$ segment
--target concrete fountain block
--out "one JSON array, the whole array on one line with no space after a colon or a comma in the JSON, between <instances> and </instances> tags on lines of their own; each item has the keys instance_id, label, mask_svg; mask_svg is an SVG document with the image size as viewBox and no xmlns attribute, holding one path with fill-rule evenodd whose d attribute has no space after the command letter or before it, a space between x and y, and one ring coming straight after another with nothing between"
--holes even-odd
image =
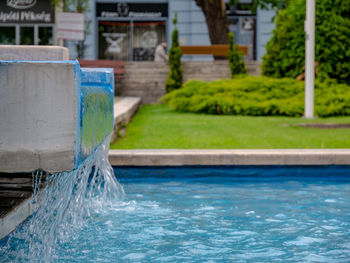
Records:
<instances>
[{"instance_id":1,"label":"concrete fountain block","mask_svg":"<svg viewBox=\"0 0 350 263\"><path fill-rule=\"evenodd\" d=\"M28 46L22 45L24 46L12 45L0 45L0 60L27 60L34 61L50 60L54 61L61 60L69 60L69 52L67 48L58 46Z\"/></svg>"},{"instance_id":2,"label":"concrete fountain block","mask_svg":"<svg viewBox=\"0 0 350 263\"><path fill-rule=\"evenodd\" d=\"M81 69L77 61L57 61L53 62L43 61L0 61L0 172L30 172L39 169L50 172L70 171L78 167L80 163L100 145L106 137L110 135L113 129L113 103L114 77L112 69Z\"/></svg>"}]
</instances>

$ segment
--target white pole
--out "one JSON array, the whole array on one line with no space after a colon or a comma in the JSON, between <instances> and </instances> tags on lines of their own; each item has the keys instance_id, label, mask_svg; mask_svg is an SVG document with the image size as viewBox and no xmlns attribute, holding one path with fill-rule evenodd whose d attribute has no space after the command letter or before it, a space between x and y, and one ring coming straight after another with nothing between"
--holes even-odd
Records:
<instances>
[{"instance_id":1,"label":"white pole","mask_svg":"<svg viewBox=\"0 0 350 263\"><path fill-rule=\"evenodd\" d=\"M304 117L309 119L314 118L314 93L315 61L315 4L315 0L307 0L306 9L305 34L306 32L305 51L305 108Z\"/></svg>"}]
</instances>

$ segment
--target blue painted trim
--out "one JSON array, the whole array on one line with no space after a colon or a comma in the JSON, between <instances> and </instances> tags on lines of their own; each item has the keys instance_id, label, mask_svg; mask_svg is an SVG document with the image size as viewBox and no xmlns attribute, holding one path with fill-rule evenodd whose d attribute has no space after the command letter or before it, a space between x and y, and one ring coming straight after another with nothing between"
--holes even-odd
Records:
<instances>
[{"instance_id":1,"label":"blue painted trim","mask_svg":"<svg viewBox=\"0 0 350 263\"><path fill-rule=\"evenodd\" d=\"M76 86L76 128L75 149L75 157L74 164L75 168L78 168L82 158L81 157L81 149L80 151L81 145L81 124L82 120L81 103L81 99L82 95L81 90L81 75L80 66L78 60L74 60L74 66Z\"/></svg>"},{"instance_id":2,"label":"blue painted trim","mask_svg":"<svg viewBox=\"0 0 350 263\"><path fill-rule=\"evenodd\" d=\"M113 69L111 68L81 68L81 84L84 85L88 85L92 86L97 85L104 85L106 89L108 89L112 92L114 93L114 78Z\"/></svg>"},{"instance_id":3,"label":"blue painted trim","mask_svg":"<svg viewBox=\"0 0 350 263\"><path fill-rule=\"evenodd\" d=\"M114 74L113 69L105 68L80 68L81 76L81 95L80 126L80 130L79 134L80 138L80 147L79 151L80 155L80 162L84 160L89 155L110 135L113 130L114 124L113 108L114 106Z\"/></svg>"}]
</instances>

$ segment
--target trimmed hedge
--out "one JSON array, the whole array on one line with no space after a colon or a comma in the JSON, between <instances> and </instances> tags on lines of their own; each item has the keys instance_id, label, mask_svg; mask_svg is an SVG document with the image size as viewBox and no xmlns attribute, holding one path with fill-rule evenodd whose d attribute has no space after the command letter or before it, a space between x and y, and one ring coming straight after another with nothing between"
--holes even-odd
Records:
<instances>
[{"instance_id":1,"label":"trimmed hedge","mask_svg":"<svg viewBox=\"0 0 350 263\"><path fill-rule=\"evenodd\" d=\"M167 103L172 108L179 111L201 113L215 114L236 115L266 116L270 115L291 116L302 116L304 113L304 82L293 79L286 78L278 79L263 77L244 76L242 75L230 80L219 80L211 82L207 82L192 80L185 83L183 88L172 92L163 97L163 102ZM336 116L343 115L350 115L350 86L343 84L339 84L334 81L330 80L322 83L316 80L315 87L315 114L320 117Z\"/></svg>"}]
</instances>

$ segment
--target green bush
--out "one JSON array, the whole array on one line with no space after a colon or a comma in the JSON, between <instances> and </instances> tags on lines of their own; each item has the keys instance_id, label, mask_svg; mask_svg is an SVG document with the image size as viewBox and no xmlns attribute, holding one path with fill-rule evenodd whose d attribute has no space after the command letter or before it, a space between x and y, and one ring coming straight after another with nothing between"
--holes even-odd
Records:
<instances>
[{"instance_id":1,"label":"green bush","mask_svg":"<svg viewBox=\"0 0 350 263\"><path fill-rule=\"evenodd\" d=\"M211 82L207 82L192 80L184 84L183 88L172 92L163 97L163 101L168 104L174 109L180 111L200 113L219 114L263 116L271 115L290 116L302 116L304 113L304 82L288 78L277 79L265 77L242 76L229 80L219 80ZM324 82L316 81L315 86L315 112L317 116L322 117L345 115L350 115L350 86L343 84L339 84L334 81L330 81Z\"/></svg>"},{"instance_id":2,"label":"green bush","mask_svg":"<svg viewBox=\"0 0 350 263\"><path fill-rule=\"evenodd\" d=\"M230 68L231 73L231 77L234 77L235 75L244 74L246 73L246 70L244 61L241 54L239 52L237 44L234 44L234 33L230 32L229 33L229 46L228 57Z\"/></svg>"},{"instance_id":3,"label":"green bush","mask_svg":"<svg viewBox=\"0 0 350 263\"><path fill-rule=\"evenodd\" d=\"M320 79L330 78L338 79L338 82L350 84L350 4L350 0L317 0L316 9L316 25L315 60L319 63L318 70ZM305 14L305 0L297 0L290 3L286 9L279 10L275 20L275 27L272 37L266 46L266 53L263 58L262 70L264 75L274 77L287 77L294 78L304 72L305 40L304 26Z\"/></svg>"},{"instance_id":4,"label":"green bush","mask_svg":"<svg viewBox=\"0 0 350 263\"><path fill-rule=\"evenodd\" d=\"M170 68L167 81L166 84L166 89L167 93L168 93L174 90L181 88L183 79L183 70L181 66L181 59L182 53L179 45L178 38L178 29L175 27L174 31L172 33L172 40L171 47L169 51L169 66ZM176 26L177 20L177 14L175 14L175 18L173 20L174 25Z\"/></svg>"}]
</instances>

